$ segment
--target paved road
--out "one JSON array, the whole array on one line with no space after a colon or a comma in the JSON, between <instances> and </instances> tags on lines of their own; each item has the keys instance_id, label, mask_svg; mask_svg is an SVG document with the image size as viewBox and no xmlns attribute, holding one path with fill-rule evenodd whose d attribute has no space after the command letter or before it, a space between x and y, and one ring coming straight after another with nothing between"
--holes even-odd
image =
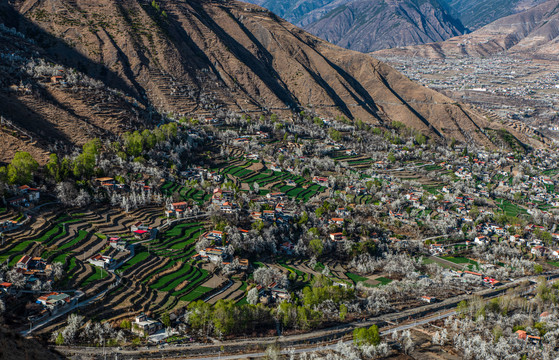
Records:
<instances>
[{"instance_id":1,"label":"paved road","mask_svg":"<svg viewBox=\"0 0 559 360\"><path fill-rule=\"evenodd\" d=\"M299 348L296 352L310 352L330 348L318 345L326 341L349 335L354 328L367 327L374 324L389 323L396 321L404 321L416 314L422 313L427 315L413 323L401 325L384 331L380 334L385 335L395 331L399 331L447 317L454 314L453 310L459 301L470 298L470 295L460 295L437 304L427 305L397 313L387 314L361 322L357 321L327 329L323 329L308 333L297 335L251 339L241 339L220 343L226 347L234 347L240 350L253 348L259 345L272 344L276 342L296 344L312 344L307 348ZM160 349L139 349L131 350L125 349L117 351L113 350L113 354L126 357L143 357L148 358L168 355L169 357L178 358L181 353L189 353L214 350L212 355L200 356L188 360L227 359L244 359L258 357L263 357L262 353L220 356L219 352L220 344L206 345L201 345L167 346ZM535 282L539 276L528 276L514 281L497 289L487 289L476 294L488 299L499 296L510 288L514 288L527 280ZM94 348L72 348L60 347L56 349L69 356L74 355L99 354L100 349ZM559 273L555 273L548 276L548 280L559 278ZM524 293L532 292L535 287L531 286ZM431 316L441 311L444 313L435 316Z\"/></svg>"},{"instance_id":2,"label":"paved road","mask_svg":"<svg viewBox=\"0 0 559 360\"><path fill-rule=\"evenodd\" d=\"M432 161L432 162L421 165L417 165L405 167L403 167L395 169L387 169L381 171L387 172L406 171L410 170L417 169L428 166L435 165L435 162Z\"/></svg>"},{"instance_id":3,"label":"paved road","mask_svg":"<svg viewBox=\"0 0 559 360\"><path fill-rule=\"evenodd\" d=\"M83 302L79 302L67 308L60 312L41 321L37 323L28 330L20 332L23 336L28 336L33 332L47 325L47 324L60 317L67 314L72 311L80 307L86 306L103 296L107 292L111 289L106 289L92 297Z\"/></svg>"},{"instance_id":4,"label":"paved road","mask_svg":"<svg viewBox=\"0 0 559 360\"><path fill-rule=\"evenodd\" d=\"M455 315L457 311L451 311L436 316L427 318L408 324L395 327L381 332L381 336L385 336L398 331L402 331L406 330L435 321L440 320ZM183 358L186 360L209 360L213 359L222 360L250 359L253 358L263 358L267 354L263 352L249 354L233 355L220 356L220 354L211 356L191 358ZM338 347L337 343L323 346L317 346L310 348L305 348L290 350L283 350L281 354L287 355L292 353L299 354L327 350L334 350ZM347 341L343 343L351 343L351 341Z\"/></svg>"}]
</instances>

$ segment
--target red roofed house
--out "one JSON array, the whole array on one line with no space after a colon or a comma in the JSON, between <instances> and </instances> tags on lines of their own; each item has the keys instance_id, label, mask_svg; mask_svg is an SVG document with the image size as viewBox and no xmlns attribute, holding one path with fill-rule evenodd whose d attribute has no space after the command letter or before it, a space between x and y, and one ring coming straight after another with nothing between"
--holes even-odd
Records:
<instances>
[{"instance_id":1,"label":"red roofed house","mask_svg":"<svg viewBox=\"0 0 559 360\"><path fill-rule=\"evenodd\" d=\"M187 202L177 202L171 204L166 212L167 217L174 216L177 218L179 218L183 216L185 211L187 210L188 204Z\"/></svg>"},{"instance_id":2,"label":"red roofed house","mask_svg":"<svg viewBox=\"0 0 559 360\"><path fill-rule=\"evenodd\" d=\"M342 218L331 218L330 223L332 224L343 225L344 221L344 219Z\"/></svg>"},{"instance_id":3,"label":"red roofed house","mask_svg":"<svg viewBox=\"0 0 559 360\"><path fill-rule=\"evenodd\" d=\"M15 292L15 290L12 283L6 282L1 282L0 285L0 295L1 293L10 294L14 294Z\"/></svg>"},{"instance_id":4,"label":"red roofed house","mask_svg":"<svg viewBox=\"0 0 559 360\"><path fill-rule=\"evenodd\" d=\"M316 176L314 178L313 176L312 182L316 183L320 185L328 185L328 178L324 177L320 177Z\"/></svg>"},{"instance_id":5,"label":"red roofed house","mask_svg":"<svg viewBox=\"0 0 559 360\"><path fill-rule=\"evenodd\" d=\"M27 272L31 259L33 259L29 256L25 255L17 262L16 267L16 268L26 270Z\"/></svg>"}]
</instances>

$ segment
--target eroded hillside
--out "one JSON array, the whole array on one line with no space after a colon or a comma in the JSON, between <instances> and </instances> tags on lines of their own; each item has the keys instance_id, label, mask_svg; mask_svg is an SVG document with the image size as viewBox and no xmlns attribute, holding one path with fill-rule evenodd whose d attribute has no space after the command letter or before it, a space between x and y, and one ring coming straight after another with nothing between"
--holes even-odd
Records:
<instances>
[{"instance_id":1,"label":"eroded hillside","mask_svg":"<svg viewBox=\"0 0 559 360\"><path fill-rule=\"evenodd\" d=\"M79 144L93 136L115 136L128 129L158 123L151 116L150 105L161 112L190 116L219 116L228 112L249 113L273 112L288 118L296 111L308 109L323 117L344 117L381 125L399 121L437 138L454 138L460 141L475 141L484 145L493 146L483 129L489 126L484 117L438 93L412 82L388 66L368 56L336 47L301 30L258 6L228 1L162 1L154 3L145 1L85 0L28 0L2 3L5 26L17 28L18 36L4 29L1 44L3 54L16 54L22 58L17 64L3 56L3 71L8 75L15 65L22 71L16 76L6 76L0 94L4 116L15 125L9 133L17 138L3 143L5 161L16 148L35 146L44 158L56 139L62 144ZM30 61L38 61L37 56L49 63L50 68L37 75L24 69ZM56 66L62 66L62 78L58 80L51 77Z\"/></svg>"}]
</instances>

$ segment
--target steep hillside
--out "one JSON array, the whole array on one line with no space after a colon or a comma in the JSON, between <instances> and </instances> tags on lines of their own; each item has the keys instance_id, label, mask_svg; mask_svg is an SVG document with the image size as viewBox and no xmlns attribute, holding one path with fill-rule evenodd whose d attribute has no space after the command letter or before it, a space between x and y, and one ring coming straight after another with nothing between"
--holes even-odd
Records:
<instances>
[{"instance_id":1,"label":"steep hillside","mask_svg":"<svg viewBox=\"0 0 559 360\"><path fill-rule=\"evenodd\" d=\"M507 16L521 12L546 1L547 0L494 0L490 1L484 0L443 0L451 8L454 15L470 30L475 30L494 21Z\"/></svg>"},{"instance_id":2,"label":"steep hillside","mask_svg":"<svg viewBox=\"0 0 559 360\"><path fill-rule=\"evenodd\" d=\"M388 48L440 41L465 33L465 29L461 22L449 15L448 8L439 0L318 0L308 1L294 0L288 1L266 0L249 0L247 1L264 7L317 36L337 45L353 50L367 52Z\"/></svg>"},{"instance_id":3,"label":"steep hillside","mask_svg":"<svg viewBox=\"0 0 559 360\"><path fill-rule=\"evenodd\" d=\"M298 25L305 25L309 23L308 18L310 17L307 15L315 10L320 10L328 8L334 4L346 3L352 0L244 0L247 2L261 6L269 10L292 23Z\"/></svg>"},{"instance_id":4,"label":"steep hillside","mask_svg":"<svg viewBox=\"0 0 559 360\"><path fill-rule=\"evenodd\" d=\"M559 0L551 0L523 12L500 19L470 34L457 37L439 43L408 47L400 49L383 50L376 53L380 55L397 55L431 57L438 58L472 56L485 56L501 52L533 58L556 59L559 52Z\"/></svg>"},{"instance_id":5,"label":"steep hillside","mask_svg":"<svg viewBox=\"0 0 559 360\"><path fill-rule=\"evenodd\" d=\"M47 160L49 152L62 149L70 153L73 145L81 145L93 137L113 138L126 131L152 123L149 112L138 96L134 98L124 95L124 91L132 93L119 77L64 44L58 39L44 32L21 16L4 1L0 5L0 124L0 162L10 160L16 151L29 151L41 164ZM76 69L81 69L92 74L106 74L96 79L88 76ZM16 31L13 27L18 27L29 35ZM50 47L49 53L44 49ZM111 83L112 89L106 85Z\"/></svg>"},{"instance_id":6,"label":"steep hillside","mask_svg":"<svg viewBox=\"0 0 559 360\"><path fill-rule=\"evenodd\" d=\"M26 339L19 335L1 326L0 327L0 359L7 360L19 360L23 359L28 360L53 360L64 359L64 357L48 349L34 339Z\"/></svg>"},{"instance_id":7,"label":"steep hillside","mask_svg":"<svg viewBox=\"0 0 559 360\"><path fill-rule=\"evenodd\" d=\"M357 51L368 52L387 48L441 41L464 33L465 29L459 21L452 18L437 0L374 1L366 0L356 0L334 8L317 21L308 24L304 28L317 36L337 45Z\"/></svg>"},{"instance_id":8,"label":"steep hillside","mask_svg":"<svg viewBox=\"0 0 559 360\"><path fill-rule=\"evenodd\" d=\"M482 129L487 126L485 118L438 93L418 85L392 69L367 55L341 49L304 32L260 7L236 2L210 1L161 1L153 6L151 2L134 0L18 0L13 5L15 10L3 18L6 26L18 28L19 33L3 28L0 41L3 76L0 97L1 114L12 123L2 131L11 136L2 146L2 160L9 159L15 149L35 148L44 158L53 145L79 144L93 136L117 136L126 130L160 122L151 116L151 105L161 112L190 116L223 116L228 112L260 114L274 112L289 119L295 111L312 108L317 115L331 118L342 116L381 125L399 120L434 137L470 141L492 146ZM0 14L8 14L11 6L4 0ZM61 83L50 77L59 70L62 75ZM40 57L49 60L48 66L36 63Z\"/></svg>"}]
</instances>

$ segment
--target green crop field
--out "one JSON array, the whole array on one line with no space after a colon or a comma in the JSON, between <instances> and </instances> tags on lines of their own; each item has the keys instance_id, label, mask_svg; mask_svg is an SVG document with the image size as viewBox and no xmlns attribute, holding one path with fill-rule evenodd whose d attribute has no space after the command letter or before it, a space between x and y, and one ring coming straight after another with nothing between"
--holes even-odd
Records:
<instances>
[{"instance_id":1,"label":"green crop field","mask_svg":"<svg viewBox=\"0 0 559 360\"><path fill-rule=\"evenodd\" d=\"M346 272L345 275L349 278L356 284L359 282L364 282L368 280L368 278L363 277L359 275L350 272Z\"/></svg>"},{"instance_id":2,"label":"green crop field","mask_svg":"<svg viewBox=\"0 0 559 360\"><path fill-rule=\"evenodd\" d=\"M108 272L105 270L98 267L94 267L96 272L84 280L81 284L82 287L85 287L96 281L98 281L104 279L108 276Z\"/></svg>"},{"instance_id":3,"label":"green crop field","mask_svg":"<svg viewBox=\"0 0 559 360\"><path fill-rule=\"evenodd\" d=\"M477 262L466 258L464 257L443 256L442 259L458 264L469 264L468 268L473 269L473 267L478 268L479 268L479 266Z\"/></svg>"},{"instance_id":4,"label":"green crop field","mask_svg":"<svg viewBox=\"0 0 559 360\"><path fill-rule=\"evenodd\" d=\"M527 214L527 210L506 200L500 199L496 200L496 205L508 216L517 216L521 214Z\"/></svg>"},{"instance_id":5,"label":"green crop field","mask_svg":"<svg viewBox=\"0 0 559 360\"><path fill-rule=\"evenodd\" d=\"M134 255L134 257L133 257L120 268L120 270L124 271L133 266L143 261L148 258L149 254L147 251L143 251Z\"/></svg>"},{"instance_id":6,"label":"green crop field","mask_svg":"<svg viewBox=\"0 0 559 360\"><path fill-rule=\"evenodd\" d=\"M27 240L19 243L5 253L1 255L0 256L0 263L2 263L6 261L10 256L14 256L11 262L10 261L10 266L12 266L18 261L21 256L15 256L15 255L21 254L25 249L33 243L33 241L29 240Z\"/></svg>"}]
</instances>

